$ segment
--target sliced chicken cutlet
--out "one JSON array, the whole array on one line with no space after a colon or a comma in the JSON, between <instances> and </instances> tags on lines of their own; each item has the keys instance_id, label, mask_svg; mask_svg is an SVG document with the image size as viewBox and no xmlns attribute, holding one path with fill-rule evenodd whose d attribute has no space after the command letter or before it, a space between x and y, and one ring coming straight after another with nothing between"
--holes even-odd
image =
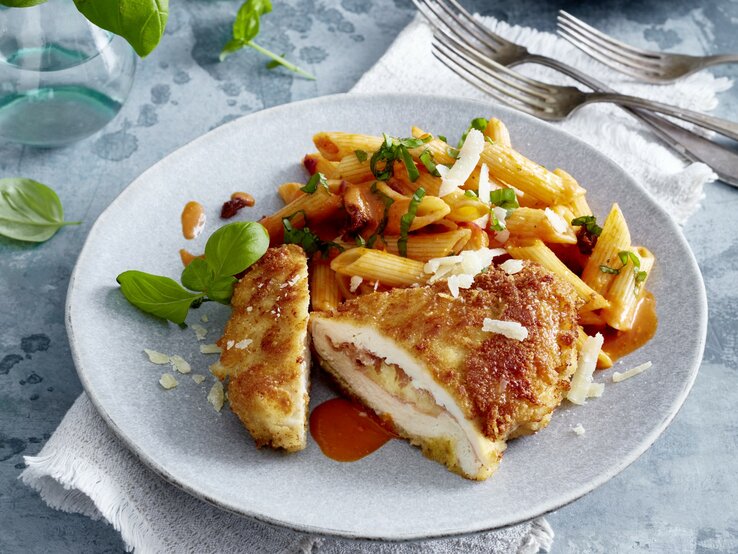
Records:
<instances>
[{"instance_id":1,"label":"sliced chicken cutlet","mask_svg":"<svg viewBox=\"0 0 738 554\"><path fill-rule=\"evenodd\" d=\"M475 278L472 288L461 291L456 299L449 294L445 281L428 287L401 289L369 294L344 303L333 313L311 313L311 332L314 349L322 365L347 393L393 423L397 433L421 447L425 455L467 478L484 480L496 470L508 439L535 432L548 424L553 410L560 404L569 387L569 380L576 367L577 310L579 301L570 285L538 265L526 262L522 270L511 276L495 266ZM483 330L485 318L520 323L528 332L524 341Z\"/></svg>"},{"instance_id":2,"label":"sliced chicken cutlet","mask_svg":"<svg viewBox=\"0 0 738 554\"><path fill-rule=\"evenodd\" d=\"M269 446L296 452L305 448L310 362L310 354L307 329L309 299L307 261L303 250L294 244L267 249L264 255L235 286L232 301L232 314L218 343L222 350L220 359L210 370L221 380L228 378L227 392L231 410L238 416L259 446Z\"/></svg>"}]
</instances>

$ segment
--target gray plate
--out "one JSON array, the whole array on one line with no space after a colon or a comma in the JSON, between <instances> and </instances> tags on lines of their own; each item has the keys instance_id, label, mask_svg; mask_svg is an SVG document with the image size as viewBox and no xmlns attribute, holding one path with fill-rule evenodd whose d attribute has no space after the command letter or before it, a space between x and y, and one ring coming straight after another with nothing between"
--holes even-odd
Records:
<instances>
[{"instance_id":1,"label":"gray plate","mask_svg":"<svg viewBox=\"0 0 738 554\"><path fill-rule=\"evenodd\" d=\"M644 190L611 161L574 137L520 113L489 104L451 98L398 95L336 95L265 110L224 125L166 157L134 181L97 220L80 255L70 285L67 302L67 326L75 362L85 390L110 427L141 460L172 484L222 508L288 527L325 534L395 540L452 535L502 527L538 516L572 501L612 478L645 451L673 419L694 381L703 350L706 328L706 303L703 283L696 263L678 228ZM184 356L202 374L216 357L200 355L194 333L149 317L125 302L114 279L122 270L137 269L177 278L181 270L178 248L201 252L206 238L221 222L217 216L221 203L235 190L246 190L257 198L256 208L243 210L243 217L255 219L281 205L274 188L281 182L306 180L300 157L312 150L311 135L322 129L408 136L411 125L457 138L472 117L496 115L508 124L516 149L549 168L564 167L590 191L590 204L602 219L613 201L620 202L636 242L650 247L658 260L648 285L656 296L660 324L655 338L644 348L623 360L620 370L651 359L654 365L648 372L617 385L610 382L611 369L596 376L606 383L604 396L578 408L565 403L542 433L511 442L498 472L485 483L468 482L422 456L418 450L397 439L362 461L341 464L324 457L311 439L306 450L292 456L254 448L250 438L227 407L218 415L205 400L212 378L200 385L181 375L178 388L164 392L157 382L165 367L149 364L142 347ZM208 224L202 237L189 243L181 237L178 218L185 203L194 198L207 206ZM190 316L196 323L204 312L210 316L208 342L215 342L229 313L227 307L207 304ZM334 395L319 375L314 382L311 406ZM580 438L571 429L581 422L587 434Z\"/></svg>"}]
</instances>

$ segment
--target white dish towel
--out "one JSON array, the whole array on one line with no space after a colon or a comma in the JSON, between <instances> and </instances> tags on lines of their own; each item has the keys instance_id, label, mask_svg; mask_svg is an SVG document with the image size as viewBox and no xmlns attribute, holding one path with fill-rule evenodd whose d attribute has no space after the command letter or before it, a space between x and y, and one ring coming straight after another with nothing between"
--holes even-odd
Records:
<instances>
[{"instance_id":1,"label":"white dish towel","mask_svg":"<svg viewBox=\"0 0 738 554\"><path fill-rule=\"evenodd\" d=\"M80 396L38 456L25 457L27 466L20 478L36 490L51 507L108 521L120 533L127 548L138 553L180 552L259 553L381 554L481 552L498 553L533 553L551 548L554 532L543 518L507 529L461 538L411 543L356 542L308 535L263 524L219 510L169 485L142 464L115 438L84 394ZM560 125L612 157L651 192L681 223L699 206L703 184L715 178L711 170L702 164L684 164L620 111L608 106L591 106ZM430 54L430 30L417 18L403 31L382 59L355 85L354 92L386 91L389 83L394 91L426 93L430 92L484 99L482 94L444 68ZM717 104L716 93L729 87L731 82L702 72L674 85L658 87L613 81L613 75L553 35L487 19L486 23L499 34L528 46L532 51L564 59L623 90L700 110L710 110ZM544 68L527 66L526 73L553 81L562 79Z\"/></svg>"}]
</instances>

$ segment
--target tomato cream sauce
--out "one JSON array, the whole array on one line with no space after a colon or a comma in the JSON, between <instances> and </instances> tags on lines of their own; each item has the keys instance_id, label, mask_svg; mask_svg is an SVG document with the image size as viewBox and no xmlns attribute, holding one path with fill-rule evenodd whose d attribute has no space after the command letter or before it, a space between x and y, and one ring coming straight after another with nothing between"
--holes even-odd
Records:
<instances>
[{"instance_id":1,"label":"tomato cream sauce","mask_svg":"<svg viewBox=\"0 0 738 554\"><path fill-rule=\"evenodd\" d=\"M618 331L609 327L587 329L588 334L592 335L596 332L601 332L604 337L603 351L609 355L614 362L646 344L655 334L658 323L655 298L652 293L646 292L637 307L633 327L628 331Z\"/></svg>"},{"instance_id":2,"label":"tomato cream sauce","mask_svg":"<svg viewBox=\"0 0 738 554\"><path fill-rule=\"evenodd\" d=\"M204 227L206 218L204 208L201 204L195 201L190 201L185 206L182 212L181 217L182 231L184 238L190 240L196 238L202 231Z\"/></svg>"},{"instance_id":3,"label":"tomato cream sauce","mask_svg":"<svg viewBox=\"0 0 738 554\"><path fill-rule=\"evenodd\" d=\"M344 462L356 461L368 455L377 450L396 435L382 426L375 416L356 404L341 398L334 398L323 403L314 409L310 416L310 430L311 434L325 455L334 460Z\"/></svg>"}]
</instances>

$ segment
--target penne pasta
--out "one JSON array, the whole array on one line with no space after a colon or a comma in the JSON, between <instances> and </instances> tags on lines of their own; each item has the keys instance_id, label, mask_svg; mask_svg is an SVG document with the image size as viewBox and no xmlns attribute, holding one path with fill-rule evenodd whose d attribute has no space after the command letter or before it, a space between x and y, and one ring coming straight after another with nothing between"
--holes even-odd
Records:
<instances>
[{"instance_id":1,"label":"penne pasta","mask_svg":"<svg viewBox=\"0 0 738 554\"><path fill-rule=\"evenodd\" d=\"M322 155L328 160L338 162L347 156L354 154L357 150L365 152L370 155L381 147L384 138L370 135L339 132L320 132L313 136L313 141L316 147Z\"/></svg>"},{"instance_id":2,"label":"penne pasta","mask_svg":"<svg viewBox=\"0 0 738 554\"><path fill-rule=\"evenodd\" d=\"M336 164L335 173L337 178L346 180L353 183L360 183L374 180L374 176L371 171L368 157L363 162L359 160L355 153L351 153L343 158ZM368 153L369 158L372 153Z\"/></svg>"},{"instance_id":3,"label":"penne pasta","mask_svg":"<svg viewBox=\"0 0 738 554\"><path fill-rule=\"evenodd\" d=\"M323 220L336 213L341 205L341 198L337 195L332 193L323 186L318 186L315 192L311 194L303 194L273 214L263 218L259 221L269 233L272 244L278 244L282 242L284 235L283 219L291 217L291 223L296 229L305 226L306 219L311 223Z\"/></svg>"},{"instance_id":4,"label":"penne pasta","mask_svg":"<svg viewBox=\"0 0 738 554\"><path fill-rule=\"evenodd\" d=\"M424 271L424 263L419 261L406 258L382 251L365 248L356 248L346 251L334 258L331 264L331 268L338 273L348 276L357 276L367 280L378 281L382 284L397 287L405 287L425 283L427 277Z\"/></svg>"},{"instance_id":5,"label":"penne pasta","mask_svg":"<svg viewBox=\"0 0 738 554\"><path fill-rule=\"evenodd\" d=\"M558 275L570 283L585 303L580 311L596 310L610 305L603 296L591 288L575 274L541 241L536 238L532 243L518 246L509 244L506 248L513 258L530 260L540 264L550 271Z\"/></svg>"},{"instance_id":6,"label":"penne pasta","mask_svg":"<svg viewBox=\"0 0 738 554\"><path fill-rule=\"evenodd\" d=\"M630 234L625 219L618 205L614 204L602 227L602 231L582 273L582 280L597 292L604 295L612 282L614 274L612 270L620 265L618 257L619 252L629 250L631 245Z\"/></svg>"},{"instance_id":7,"label":"penne pasta","mask_svg":"<svg viewBox=\"0 0 738 554\"><path fill-rule=\"evenodd\" d=\"M466 195L462 190L457 190L443 197L443 201L449 206L450 210L445 219L457 222L471 222L483 217L489 213L489 206L480 201L475 195Z\"/></svg>"},{"instance_id":8,"label":"penne pasta","mask_svg":"<svg viewBox=\"0 0 738 554\"><path fill-rule=\"evenodd\" d=\"M539 239L545 242L567 244L576 244L577 240L572 229L561 216L550 210L548 214L545 210L521 207L512 211L505 221L506 227L511 234L517 238L530 239Z\"/></svg>"},{"instance_id":9,"label":"penne pasta","mask_svg":"<svg viewBox=\"0 0 738 554\"><path fill-rule=\"evenodd\" d=\"M311 176L318 172L323 174L327 179L337 178L336 169L337 164L326 159L319 153L312 153L305 156L303 160L303 164Z\"/></svg>"},{"instance_id":10,"label":"penne pasta","mask_svg":"<svg viewBox=\"0 0 738 554\"><path fill-rule=\"evenodd\" d=\"M497 118L490 118L487 126L484 131L485 136L489 137L494 142L504 147L511 148L511 143L509 131L505 124Z\"/></svg>"},{"instance_id":11,"label":"penne pasta","mask_svg":"<svg viewBox=\"0 0 738 554\"><path fill-rule=\"evenodd\" d=\"M606 323L617 330L624 331L630 330L633 326L637 306L642 297L646 282L655 262L653 254L645 248L641 247L630 248L640 260L640 267L634 267L632 261L620 270L619 274L615 276L607 294L610 306L602 311L603 318Z\"/></svg>"},{"instance_id":12,"label":"penne pasta","mask_svg":"<svg viewBox=\"0 0 738 554\"><path fill-rule=\"evenodd\" d=\"M465 246L472 236L472 231L469 229L459 229L442 233L416 234L408 236L407 249L407 257L414 260L425 262L431 259L443 257L458 254ZM386 236L385 241L387 251L393 254L399 254L399 249L397 245L398 237L392 237Z\"/></svg>"},{"instance_id":13,"label":"penne pasta","mask_svg":"<svg viewBox=\"0 0 738 554\"><path fill-rule=\"evenodd\" d=\"M316 311L328 311L332 310L338 306L341 298L338 282L336 274L330 267L330 261L318 254L311 260L310 271L310 285L312 309Z\"/></svg>"}]
</instances>

